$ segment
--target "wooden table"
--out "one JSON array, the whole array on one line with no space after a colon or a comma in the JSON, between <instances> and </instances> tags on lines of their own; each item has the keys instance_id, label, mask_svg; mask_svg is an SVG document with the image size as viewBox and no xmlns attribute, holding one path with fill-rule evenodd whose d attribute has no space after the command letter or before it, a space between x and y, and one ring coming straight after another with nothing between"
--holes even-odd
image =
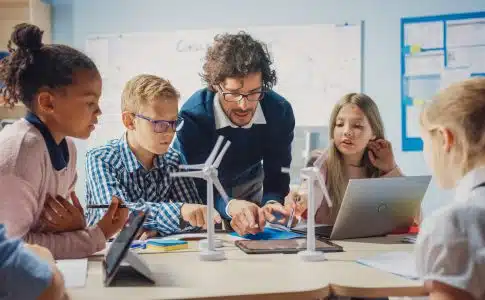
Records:
<instances>
[{"instance_id":1,"label":"wooden table","mask_svg":"<svg viewBox=\"0 0 485 300\"><path fill-rule=\"evenodd\" d=\"M410 280L356 263L357 258L389 251L411 251L413 245L400 243L398 237L361 239L335 242L345 247L343 253L327 253L327 261L310 263L301 261L297 255L283 254L248 255L229 243L225 248L227 260L216 262L204 262L199 259L196 243L192 243L187 251L153 254L142 254L143 259L147 261L157 278L158 286L129 286L104 288L102 281L102 257L93 257L89 260L87 284L84 288L69 290L73 299L209 299L217 298L224 299L244 298L249 299L307 299L324 298L331 295L365 297L408 296L417 296L424 295L421 282Z\"/></svg>"}]
</instances>

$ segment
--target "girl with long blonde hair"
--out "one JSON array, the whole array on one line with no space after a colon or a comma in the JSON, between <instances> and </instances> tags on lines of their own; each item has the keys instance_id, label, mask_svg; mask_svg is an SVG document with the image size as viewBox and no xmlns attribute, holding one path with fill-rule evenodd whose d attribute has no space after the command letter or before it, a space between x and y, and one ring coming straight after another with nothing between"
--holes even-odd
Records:
<instances>
[{"instance_id":1,"label":"girl with long blonde hair","mask_svg":"<svg viewBox=\"0 0 485 300\"><path fill-rule=\"evenodd\" d=\"M317 208L316 219L317 224L334 224L349 179L360 178L372 178L386 176L402 176L402 173L396 164L393 153L391 143L385 139L383 122L376 104L369 96L359 93L350 93L341 98L339 102L333 108L330 119L329 137L330 145L326 150L318 150L314 151L308 165L313 163L318 157L322 161L321 170L326 179L326 185L331 199L334 205L330 210L326 201L321 201L321 205ZM294 205L297 217L305 217L307 197L306 184L302 184L298 191L291 191L286 200L287 204ZM314 190L323 200L323 194L319 189Z\"/></svg>"}]
</instances>

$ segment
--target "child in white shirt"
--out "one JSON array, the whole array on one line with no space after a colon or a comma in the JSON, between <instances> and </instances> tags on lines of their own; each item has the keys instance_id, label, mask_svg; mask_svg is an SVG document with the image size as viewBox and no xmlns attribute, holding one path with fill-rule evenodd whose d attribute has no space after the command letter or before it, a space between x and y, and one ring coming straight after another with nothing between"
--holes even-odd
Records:
<instances>
[{"instance_id":1,"label":"child in white shirt","mask_svg":"<svg viewBox=\"0 0 485 300\"><path fill-rule=\"evenodd\" d=\"M435 212L422 223L415 250L418 271L432 300L439 299L485 299L485 78L474 78L450 86L438 94L422 113L421 124L425 157L440 185L445 188L456 188L455 202Z\"/></svg>"}]
</instances>

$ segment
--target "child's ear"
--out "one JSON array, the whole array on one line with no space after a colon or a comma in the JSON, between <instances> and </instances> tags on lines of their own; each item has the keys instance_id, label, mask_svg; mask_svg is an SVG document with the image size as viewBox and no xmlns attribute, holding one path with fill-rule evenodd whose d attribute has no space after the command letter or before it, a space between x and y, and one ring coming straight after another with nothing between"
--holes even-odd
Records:
<instances>
[{"instance_id":1,"label":"child's ear","mask_svg":"<svg viewBox=\"0 0 485 300\"><path fill-rule=\"evenodd\" d=\"M441 145L443 149L446 153L450 152L451 148L455 142L455 138L454 134L450 129L446 128L443 127L438 130L442 138L442 145Z\"/></svg>"},{"instance_id":2,"label":"child's ear","mask_svg":"<svg viewBox=\"0 0 485 300\"><path fill-rule=\"evenodd\" d=\"M122 121L126 129L127 128L129 130L133 130L135 129L135 125L134 122L135 116L134 114L130 112L124 111L122 114Z\"/></svg>"},{"instance_id":3,"label":"child's ear","mask_svg":"<svg viewBox=\"0 0 485 300\"><path fill-rule=\"evenodd\" d=\"M40 91L37 95L36 99L37 109L45 113L52 113L54 109L54 96L48 91Z\"/></svg>"}]
</instances>

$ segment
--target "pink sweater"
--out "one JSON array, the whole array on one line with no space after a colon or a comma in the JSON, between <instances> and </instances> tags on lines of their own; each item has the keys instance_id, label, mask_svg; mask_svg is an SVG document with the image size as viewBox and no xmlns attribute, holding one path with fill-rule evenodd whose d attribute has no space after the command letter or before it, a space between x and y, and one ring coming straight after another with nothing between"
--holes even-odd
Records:
<instances>
[{"instance_id":1,"label":"pink sweater","mask_svg":"<svg viewBox=\"0 0 485 300\"><path fill-rule=\"evenodd\" d=\"M39 218L43 209L47 194L54 196L59 195L67 199L74 188L77 176L76 171L76 149L72 140L67 139L70 158L67 167L57 172L53 167L44 138L38 129L24 119L22 119L0 131L0 196L0 223L5 224L8 237L22 237L27 243L38 244L47 248L51 251L56 259L77 258L86 257L105 248L106 241L103 233L98 226L76 231L59 233L52 233L42 232L42 223Z\"/></svg>"}]
</instances>

